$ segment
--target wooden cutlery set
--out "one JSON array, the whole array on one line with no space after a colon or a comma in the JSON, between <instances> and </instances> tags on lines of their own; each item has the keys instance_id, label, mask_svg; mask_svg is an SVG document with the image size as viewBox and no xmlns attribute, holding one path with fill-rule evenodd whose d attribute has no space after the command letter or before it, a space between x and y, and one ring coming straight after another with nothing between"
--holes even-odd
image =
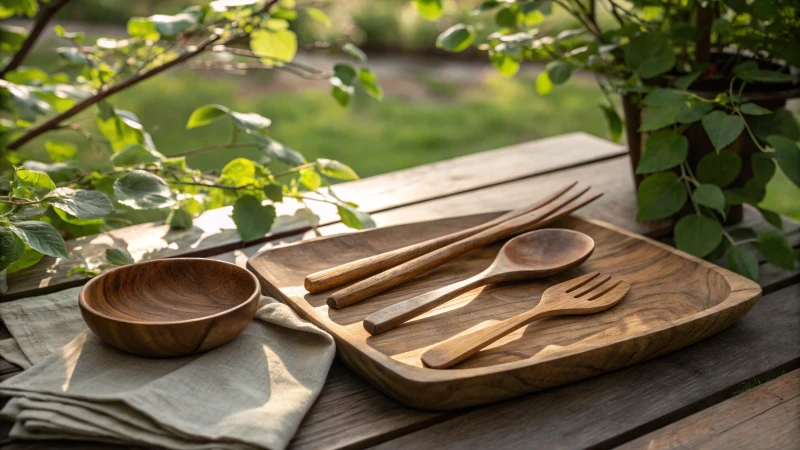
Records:
<instances>
[{"instance_id":1,"label":"wooden cutlery set","mask_svg":"<svg viewBox=\"0 0 800 450\"><path fill-rule=\"evenodd\" d=\"M363 320L364 329L373 336L384 333L466 292L484 285L547 278L579 266L590 257L595 247L594 240L585 234L567 229L544 229L549 225L599 198L602 194L584 196L590 188L569 193L578 183L572 183L537 203L514 210L480 225L415 244L361 259L310 274L304 279L304 287L314 295L354 281L358 282L328 295L327 303L330 308L339 309L357 303L432 270L474 249L516 235L503 246L492 264L482 272L463 280L399 302L374 312ZM617 304L630 289L630 284L618 278L594 272L553 286L546 290L534 309L465 335L458 335L427 350L420 358L426 367L439 369L449 368L513 331L539 319L561 315L585 315L603 311Z\"/></svg>"}]
</instances>

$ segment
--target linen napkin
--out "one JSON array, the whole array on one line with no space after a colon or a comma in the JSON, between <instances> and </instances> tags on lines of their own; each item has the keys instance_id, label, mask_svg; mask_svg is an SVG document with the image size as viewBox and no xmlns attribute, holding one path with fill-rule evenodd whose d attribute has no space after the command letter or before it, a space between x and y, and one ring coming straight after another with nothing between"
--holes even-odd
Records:
<instances>
[{"instance_id":1,"label":"linen napkin","mask_svg":"<svg viewBox=\"0 0 800 450\"><path fill-rule=\"evenodd\" d=\"M57 293L0 304L0 317L14 338L0 341L0 356L27 369L0 384L0 395L11 397L0 415L15 422L9 436L21 439L74 439L181 449L281 449L286 447L322 388L335 353L334 340L323 331L297 317L289 307L269 297L262 297L254 321L233 341L203 354L174 359L154 359L132 356L105 344L84 326L77 302L79 287Z\"/></svg>"}]
</instances>

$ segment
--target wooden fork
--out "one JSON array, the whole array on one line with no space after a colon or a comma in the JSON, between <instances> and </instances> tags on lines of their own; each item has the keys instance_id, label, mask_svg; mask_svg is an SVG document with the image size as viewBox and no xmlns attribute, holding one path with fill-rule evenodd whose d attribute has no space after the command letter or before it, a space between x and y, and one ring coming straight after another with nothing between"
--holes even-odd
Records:
<instances>
[{"instance_id":1,"label":"wooden fork","mask_svg":"<svg viewBox=\"0 0 800 450\"><path fill-rule=\"evenodd\" d=\"M421 359L425 366L438 369L448 368L468 358L492 343L518 329L538 319L561 315L583 315L597 313L610 308L618 303L630 289L630 284L624 280L594 272L550 287L544 292L538 305L531 310L474 332L463 336L456 336L441 343L423 353Z\"/></svg>"}]
</instances>

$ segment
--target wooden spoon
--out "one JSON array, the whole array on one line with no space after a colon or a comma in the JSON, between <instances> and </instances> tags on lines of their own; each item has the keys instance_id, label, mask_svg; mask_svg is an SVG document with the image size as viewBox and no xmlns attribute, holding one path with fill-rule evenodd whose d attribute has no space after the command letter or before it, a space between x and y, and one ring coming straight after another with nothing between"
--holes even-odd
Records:
<instances>
[{"instance_id":1,"label":"wooden spoon","mask_svg":"<svg viewBox=\"0 0 800 450\"><path fill-rule=\"evenodd\" d=\"M516 235L543 228L567 215L599 198L603 194L597 194L585 199L579 198L591 188L586 188L565 199L560 199L538 210L520 216L494 226L476 234L411 260L335 292L328 297L327 303L330 308L341 308L363 300L393 287L441 265L473 249Z\"/></svg>"},{"instance_id":2,"label":"wooden spoon","mask_svg":"<svg viewBox=\"0 0 800 450\"><path fill-rule=\"evenodd\" d=\"M401 302L375 312L364 319L363 326L372 335L383 333L470 290L487 284L541 278L551 276L579 265L589 257L594 249L594 241L588 236L579 232L563 229L544 229L527 233L510 240L503 246L492 264L482 272L472 277Z\"/></svg>"},{"instance_id":3,"label":"wooden spoon","mask_svg":"<svg viewBox=\"0 0 800 450\"><path fill-rule=\"evenodd\" d=\"M606 310L617 304L631 288L628 282L595 272L577 278L551 287L546 290L537 306L531 310L469 334L451 338L426 351L421 358L425 366L438 369L448 368L470 357L483 348L514 331L538 319L560 315L581 315L592 314Z\"/></svg>"},{"instance_id":4,"label":"wooden spoon","mask_svg":"<svg viewBox=\"0 0 800 450\"><path fill-rule=\"evenodd\" d=\"M530 204L508 212L490 221L471 228L394 250L354 261L311 274L306 277L304 283L305 289L311 293L318 293L376 274L470 236L512 219L539 209L549 204L574 187L578 182L573 182L542 199Z\"/></svg>"}]
</instances>

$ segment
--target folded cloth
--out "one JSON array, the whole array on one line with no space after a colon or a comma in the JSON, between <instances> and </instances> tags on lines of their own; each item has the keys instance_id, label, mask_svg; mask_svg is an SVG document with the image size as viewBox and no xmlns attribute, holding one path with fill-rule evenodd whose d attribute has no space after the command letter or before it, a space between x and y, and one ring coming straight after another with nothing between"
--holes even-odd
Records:
<instances>
[{"instance_id":1,"label":"folded cloth","mask_svg":"<svg viewBox=\"0 0 800 450\"><path fill-rule=\"evenodd\" d=\"M281 449L286 447L322 388L335 353L334 342L328 334L301 319L287 306L269 297L262 297L254 321L233 341L203 354L180 358L162 359L141 358L124 353L104 343L84 326L77 303L78 288L43 296L0 304L0 317L14 338L0 341L0 356L25 368L23 372L0 384L0 395L11 397L0 415L14 422L9 436L21 439L70 439L182 449Z\"/></svg>"}]
</instances>

